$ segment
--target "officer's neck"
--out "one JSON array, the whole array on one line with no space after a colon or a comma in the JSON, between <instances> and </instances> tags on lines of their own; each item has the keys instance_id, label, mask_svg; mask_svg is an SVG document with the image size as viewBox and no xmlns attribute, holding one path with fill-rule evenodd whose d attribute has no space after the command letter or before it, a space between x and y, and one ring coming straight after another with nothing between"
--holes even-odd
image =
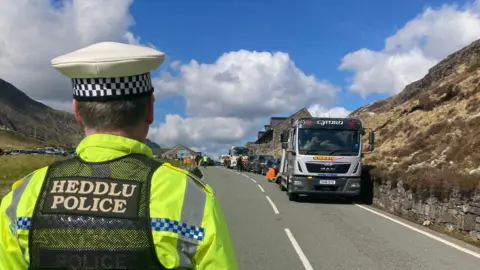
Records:
<instances>
[{"instance_id":1,"label":"officer's neck","mask_svg":"<svg viewBox=\"0 0 480 270\"><path fill-rule=\"evenodd\" d=\"M143 132L137 132L131 131L133 132L129 132L122 130L117 130L111 131L113 130L104 131L106 130L101 130L85 129L85 135L87 136L97 134L102 134L115 135L120 136L139 141L140 142L144 142L146 138L146 134L143 134Z\"/></svg>"}]
</instances>

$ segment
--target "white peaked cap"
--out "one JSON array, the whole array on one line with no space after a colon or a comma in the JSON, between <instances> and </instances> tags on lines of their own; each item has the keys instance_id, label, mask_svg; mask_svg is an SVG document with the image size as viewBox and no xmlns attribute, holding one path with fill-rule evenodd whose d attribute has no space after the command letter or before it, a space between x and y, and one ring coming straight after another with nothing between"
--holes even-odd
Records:
<instances>
[{"instance_id":1,"label":"white peaked cap","mask_svg":"<svg viewBox=\"0 0 480 270\"><path fill-rule=\"evenodd\" d=\"M152 48L115 42L100 42L55 58L51 62L53 67L64 75L72 79L73 95L75 99L82 101L101 101L127 99L150 95L154 89L151 81L150 72L160 66L163 62L165 58L165 54Z\"/></svg>"}]
</instances>

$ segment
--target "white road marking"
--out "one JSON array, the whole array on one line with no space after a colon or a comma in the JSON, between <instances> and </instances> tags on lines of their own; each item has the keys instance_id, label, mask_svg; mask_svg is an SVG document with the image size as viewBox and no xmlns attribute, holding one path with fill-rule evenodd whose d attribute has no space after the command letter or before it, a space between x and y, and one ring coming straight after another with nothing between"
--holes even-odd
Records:
<instances>
[{"instance_id":1,"label":"white road marking","mask_svg":"<svg viewBox=\"0 0 480 270\"><path fill-rule=\"evenodd\" d=\"M273 209L275 214L279 214L279 212L277 208L273 202L269 197L270 196L266 196L266 197Z\"/></svg>"},{"instance_id":2,"label":"white road marking","mask_svg":"<svg viewBox=\"0 0 480 270\"><path fill-rule=\"evenodd\" d=\"M261 185L259 183L258 186L262 192L263 193L265 193L265 191Z\"/></svg>"},{"instance_id":3,"label":"white road marking","mask_svg":"<svg viewBox=\"0 0 480 270\"><path fill-rule=\"evenodd\" d=\"M257 183L257 181L255 179L251 178L250 179L255 183Z\"/></svg>"},{"instance_id":4,"label":"white road marking","mask_svg":"<svg viewBox=\"0 0 480 270\"><path fill-rule=\"evenodd\" d=\"M306 270L314 270L314 269L307 258L303 251L291 232L288 228L285 228L285 231L296 252L302 263L305 269Z\"/></svg>"},{"instance_id":5,"label":"white road marking","mask_svg":"<svg viewBox=\"0 0 480 270\"><path fill-rule=\"evenodd\" d=\"M393 218L381 213L364 206L356 204L356 206L357 206L365 210L382 217L400 225L417 232L440 242L453 248L468 254L477 258L480 259L480 254L478 253L458 245L446 240L427 232L410 225Z\"/></svg>"}]
</instances>

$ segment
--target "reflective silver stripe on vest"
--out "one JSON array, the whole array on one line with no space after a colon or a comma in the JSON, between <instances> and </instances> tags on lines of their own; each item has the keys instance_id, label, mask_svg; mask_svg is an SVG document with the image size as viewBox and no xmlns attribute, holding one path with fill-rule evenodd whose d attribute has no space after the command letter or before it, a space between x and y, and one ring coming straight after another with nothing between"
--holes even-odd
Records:
<instances>
[{"instance_id":1,"label":"reflective silver stripe on vest","mask_svg":"<svg viewBox=\"0 0 480 270\"><path fill-rule=\"evenodd\" d=\"M27 186L33 175L33 173L28 176L25 179L17 188L13 190L12 199L11 204L7 207L6 211L6 215L10 218L11 225L14 225L16 231L18 229L16 228L17 222L17 209L21 198ZM18 233L14 235L17 240L17 242L22 252L22 255L25 256L25 248L20 245L20 241L18 237Z\"/></svg>"},{"instance_id":2,"label":"reflective silver stripe on vest","mask_svg":"<svg viewBox=\"0 0 480 270\"><path fill-rule=\"evenodd\" d=\"M203 219L207 195L194 181L190 176L187 176L187 180L185 193L181 215L181 221L190 224L201 227ZM178 238L177 245L177 250L180 258L179 269L193 269L193 258L197 250L198 244L198 240L190 239Z\"/></svg>"}]
</instances>

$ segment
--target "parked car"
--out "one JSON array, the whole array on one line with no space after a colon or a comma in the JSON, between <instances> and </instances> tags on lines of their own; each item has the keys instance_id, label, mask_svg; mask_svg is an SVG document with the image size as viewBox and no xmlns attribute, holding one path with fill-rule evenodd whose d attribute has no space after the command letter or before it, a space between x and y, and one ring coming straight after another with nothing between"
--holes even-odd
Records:
<instances>
[{"instance_id":1,"label":"parked car","mask_svg":"<svg viewBox=\"0 0 480 270\"><path fill-rule=\"evenodd\" d=\"M248 156L245 166L245 171L252 172L253 170L253 162L257 157L257 155L250 155L252 156Z\"/></svg>"},{"instance_id":2,"label":"parked car","mask_svg":"<svg viewBox=\"0 0 480 270\"><path fill-rule=\"evenodd\" d=\"M253 161L252 170L255 174L256 173L260 174L262 171L262 169L266 164L268 160L272 160L275 158L271 155L258 155L258 158Z\"/></svg>"},{"instance_id":3,"label":"parked car","mask_svg":"<svg viewBox=\"0 0 480 270\"><path fill-rule=\"evenodd\" d=\"M269 169L273 167L274 169L275 167L276 174L279 170L279 168L281 161L281 159L277 158L273 158L275 159L268 159L264 165L262 166L261 173L262 175L266 175Z\"/></svg>"}]
</instances>

